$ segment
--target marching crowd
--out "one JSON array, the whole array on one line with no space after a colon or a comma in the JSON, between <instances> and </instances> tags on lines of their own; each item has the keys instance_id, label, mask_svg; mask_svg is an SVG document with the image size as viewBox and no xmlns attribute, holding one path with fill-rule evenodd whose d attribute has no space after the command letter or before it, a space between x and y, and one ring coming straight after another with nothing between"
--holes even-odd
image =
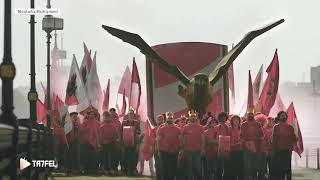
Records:
<instances>
[{"instance_id":1,"label":"marching crowd","mask_svg":"<svg viewBox=\"0 0 320 180\"><path fill-rule=\"evenodd\" d=\"M215 116L208 112L200 118L198 113L191 110L184 116L174 119L174 114L169 112L157 116L154 126L150 143L152 147L153 156L149 161L151 175L155 176L157 180L263 180L291 180L291 155L296 139L293 127L287 123L287 113L283 111L279 112L276 118L267 117L260 113L249 112L243 117L222 112ZM53 121L57 123L54 127L54 150L59 166L59 170L72 174L86 173L85 174L114 176L121 175L134 176L142 174L144 160L143 153L144 133L140 125L140 117L131 108L121 121L114 108L102 113L102 118L95 108L91 107L85 111L82 123L77 112L70 113L73 125L72 131L65 136L64 131L64 121L56 113L52 113Z\"/></svg>"}]
</instances>

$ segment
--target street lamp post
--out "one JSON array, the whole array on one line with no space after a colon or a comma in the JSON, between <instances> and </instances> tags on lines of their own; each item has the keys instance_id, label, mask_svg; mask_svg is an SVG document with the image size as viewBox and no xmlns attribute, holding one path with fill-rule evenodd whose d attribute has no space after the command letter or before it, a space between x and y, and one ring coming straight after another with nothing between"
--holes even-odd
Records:
<instances>
[{"instance_id":1,"label":"street lamp post","mask_svg":"<svg viewBox=\"0 0 320 180\"><path fill-rule=\"evenodd\" d=\"M47 15L43 18L42 23L42 28L47 34L47 57L47 97L47 101L46 108L47 106L47 111L49 111L51 110L50 89L50 43L51 35L50 33L54 30L62 30L63 28L63 19L61 18L57 18L51 15ZM49 129L51 126L51 121L50 116L51 115L47 114L47 125Z\"/></svg>"},{"instance_id":2,"label":"street lamp post","mask_svg":"<svg viewBox=\"0 0 320 180\"><path fill-rule=\"evenodd\" d=\"M43 18L42 23L42 29L46 32L47 36L47 63L47 93L47 99L46 103L47 111L50 112L51 110L51 95L50 88L51 90L50 83L50 43L51 35L50 33L55 30L62 30L63 28L63 19L61 18L57 18L51 15L47 15ZM51 120L50 115L51 114L47 113L47 139L46 137L48 144L47 150L46 152L47 158L51 159L53 158L52 153L53 141L52 137L51 124ZM50 1L51 0L48 0L47 4L47 8L51 8Z\"/></svg>"},{"instance_id":3,"label":"street lamp post","mask_svg":"<svg viewBox=\"0 0 320 180\"><path fill-rule=\"evenodd\" d=\"M35 75L36 77L35 68L35 22L35 15L31 15L30 18L30 62L30 90L28 95L28 99L30 103L30 118L32 122L32 125L36 125L37 115L36 106L36 102L38 98L38 95L36 90L36 86ZM31 0L31 9L34 9L34 0Z\"/></svg>"},{"instance_id":4,"label":"street lamp post","mask_svg":"<svg viewBox=\"0 0 320 180\"><path fill-rule=\"evenodd\" d=\"M12 139L12 144L10 149L8 149L9 154L10 158L10 163L7 171L9 175L11 180L17 180L17 153L18 131L18 125L16 117L13 110L14 109L13 102L13 80L16 73L15 66L12 60L12 48L11 25L11 0L5 0L4 3L4 55L3 60L0 66L0 77L2 80L2 104L1 108L2 112L0 116L0 122L10 125L14 127L14 131Z\"/></svg>"},{"instance_id":5,"label":"street lamp post","mask_svg":"<svg viewBox=\"0 0 320 180\"><path fill-rule=\"evenodd\" d=\"M35 75L36 77L35 68L35 19L35 15L31 15L29 25L30 23L30 90L28 94L28 98L30 106L29 111L30 116L29 121L29 126L31 131L31 128L38 128L37 125L37 113L36 104L38 97L38 95L36 90L36 86ZM29 132L29 133L27 157L30 162L31 162L32 158L32 131ZM26 171L26 177L28 180L32 179L31 176L31 170L29 167ZM30 0L30 8L33 9L35 8L35 4L34 0ZM36 172L36 176L38 175Z\"/></svg>"}]
</instances>

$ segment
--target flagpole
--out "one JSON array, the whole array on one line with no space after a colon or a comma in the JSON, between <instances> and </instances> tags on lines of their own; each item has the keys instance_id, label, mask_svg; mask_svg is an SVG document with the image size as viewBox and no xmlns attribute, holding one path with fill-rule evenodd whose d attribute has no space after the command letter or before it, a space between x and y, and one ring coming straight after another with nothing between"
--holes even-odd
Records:
<instances>
[{"instance_id":1,"label":"flagpole","mask_svg":"<svg viewBox=\"0 0 320 180\"><path fill-rule=\"evenodd\" d=\"M131 100L132 94L132 80L133 68L133 64L132 66L131 79L130 87L130 91L129 100L128 109L130 109ZM133 63L135 61L135 57L133 57Z\"/></svg>"}]
</instances>

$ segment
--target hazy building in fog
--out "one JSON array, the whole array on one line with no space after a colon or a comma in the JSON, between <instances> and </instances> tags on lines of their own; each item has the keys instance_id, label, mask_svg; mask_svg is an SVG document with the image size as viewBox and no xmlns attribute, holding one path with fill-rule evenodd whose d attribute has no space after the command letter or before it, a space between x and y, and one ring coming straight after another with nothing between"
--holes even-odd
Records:
<instances>
[{"instance_id":1,"label":"hazy building in fog","mask_svg":"<svg viewBox=\"0 0 320 180\"><path fill-rule=\"evenodd\" d=\"M67 56L67 51L63 49L63 39L61 35L61 46L59 49L57 39L57 34L55 31L54 38L54 46L52 50L51 51L51 86L52 92L50 93L54 93L64 100L65 95L66 91L67 83L69 77L70 65L70 61L68 61Z\"/></svg>"},{"instance_id":2,"label":"hazy building in fog","mask_svg":"<svg viewBox=\"0 0 320 180\"><path fill-rule=\"evenodd\" d=\"M318 91L319 93L320 89L320 64L319 66L313 67L312 66L310 71L311 79L311 83L313 83L315 87L314 87L316 91Z\"/></svg>"},{"instance_id":3,"label":"hazy building in fog","mask_svg":"<svg viewBox=\"0 0 320 180\"><path fill-rule=\"evenodd\" d=\"M311 77L309 82L285 82L279 85L279 90L280 94L287 108L292 101L295 106L298 118L302 121L301 125L305 135L308 136L313 136L317 131L318 125L320 125L318 118L320 115L320 75L320 66L315 67L311 67Z\"/></svg>"}]
</instances>

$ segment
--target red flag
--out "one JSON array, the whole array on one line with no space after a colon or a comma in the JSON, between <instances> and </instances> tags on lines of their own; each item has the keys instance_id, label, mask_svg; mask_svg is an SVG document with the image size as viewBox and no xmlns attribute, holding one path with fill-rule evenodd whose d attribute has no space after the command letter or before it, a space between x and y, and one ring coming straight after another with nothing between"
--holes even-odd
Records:
<instances>
[{"instance_id":1,"label":"red flag","mask_svg":"<svg viewBox=\"0 0 320 180\"><path fill-rule=\"evenodd\" d=\"M271 117L276 117L278 112L283 111L285 111L287 109L284 104L279 93L277 93L277 95L274 106L271 109L269 115Z\"/></svg>"},{"instance_id":2,"label":"red flag","mask_svg":"<svg viewBox=\"0 0 320 180\"><path fill-rule=\"evenodd\" d=\"M148 161L149 160L152 158L153 153L152 148L155 143L155 137L153 131L153 127L147 118L146 122L145 131L144 142L143 149L142 151L144 160Z\"/></svg>"},{"instance_id":3,"label":"red flag","mask_svg":"<svg viewBox=\"0 0 320 180\"><path fill-rule=\"evenodd\" d=\"M91 50L90 53L85 43L83 41L84 48L84 52L86 59L87 65L86 63L87 67L86 65L87 70L87 74L88 72L89 74L91 67L93 61L91 57Z\"/></svg>"},{"instance_id":4,"label":"red flag","mask_svg":"<svg viewBox=\"0 0 320 180\"><path fill-rule=\"evenodd\" d=\"M127 103L126 102L126 94L124 89L122 102L121 115L119 116L124 116L126 112Z\"/></svg>"},{"instance_id":5,"label":"red flag","mask_svg":"<svg viewBox=\"0 0 320 180\"><path fill-rule=\"evenodd\" d=\"M86 84L88 74L89 74L91 67L92 63L91 54L91 49L89 53L88 50L85 44L86 43L82 43L84 44L84 54L81 64L80 69L80 73L82 78L83 84Z\"/></svg>"},{"instance_id":6,"label":"red flag","mask_svg":"<svg viewBox=\"0 0 320 180\"><path fill-rule=\"evenodd\" d=\"M253 93L253 89L252 82L251 73L249 69L249 73L248 88L248 92L247 107L247 112L253 112L254 110L254 104Z\"/></svg>"},{"instance_id":7,"label":"red flag","mask_svg":"<svg viewBox=\"0 0 320 180\"><path fill-rule=\"evenodd\" d=\"M276 50L274 54L273 60L269 66L266 71L268 74L268 76L265 82L262 92L260 96L259 102L261 109L261 113L266 114L264 115L268 116L271 109L273 105L274 105L278 90L279 80L279 66L277 50Z\"/></svg>"},{"instance_id":8,"label":"red flag","mask_svg":"<svg viewBox=\"0 0 320 180\"><path fill-rule=\"evenodd\" d=\"M141 89L141 85L138 71L135 60L134 58L133 60L132 74L131 79L131 89L130 93L129 106L133 108L137 113L140 105Z\"/></svg>"},{"instance_id":9,"label":"red flag","mask_svg":"<svg viewBox=\"0 0 320 180\"><path fill-rule=\"evenodd\" d=\"M229 85L230 93L230 107L231 111L229 112L233 112L233 109L235 105L235 90L234 79L234 75L233 64L229 67L228 74Z\"/></svg>"},{"instance_id":10,"label":"red flag","mask_svg":"<svg viewBox=\"0 0 320 180\"><path fill-rule=\"evenodd\" d=\"M36 104L37 112L37 122L38 124L42 124L46 125L46 105L45 107L44 103L42 103L40 99L38 99Z\"/></svg>"},{"instance_id":11,"label":"red flag","mask_svg":"<svg viewBox=\"0 0 320 180\"><path fill-rule=\"evenodd\" d=\"M107 87L104 94L103 109L103 110L108 111L109 107L109 103L110 91L110 79L108 79Z\"/></svg>"},{"instance_id":12,"label":"red flag","mask_svg":"<svg viewBox=\"0 0 320 180\"><path fill-rule=\"evenodd\" d=\"M297 142L294 146L294 151L301 157L302 152L303 154L304 149L303 145L303 141L299 124L296 114L294 106L292 101L287 111L288 117L288 125L289 123L292 127L293 126L295 134L297 138Z\"/></svg>"},{"instance_id":13,"label":"red flag","mask_svg":"<svg viewBox=\"0 0 320 180\"><path fill-rule=\"evenodd\" d=\"M41 81L40 83L44 93L45 98L44 96L44 101L43 102L45 103L42 103L46 105L47 97L47 91L45 87Z\"/></svg>"},{"instance_id":14,"label":"red flag","mask_svg":"<svg viewBox=\"0 0 320 180\"><path fill-rule=\"evenodd\" d=\"M127 98L128 96L128 99L130 94L127 92L130 92L131 82L131 72L128 66L127 66L121 80L120 85L118 91L118 93L123 95L126 90L127 94Z\"/></svg>"},{"instance_id":15,"label":"red flag","mask_svg":"<svg viewBox=\"0 0 320 180\"><path fill-rule=\"evenodd\" d=\"M53 110L58 110L59 108L64 106L64 102L62 101L58 95L54 95L54 96Z\"/></svg>"},{"instance_id":16,"label":"red flag","mask_svg":"<svg viewBox=\"0 0 320 180\"><path fill-rule=\"evenodd\" d=\"M263 65L261 65L260 69L253 83L253 97L254 103L255 105L258 101L260 93L261 86L263 79Z\"/></svg>"}]
</instances>

